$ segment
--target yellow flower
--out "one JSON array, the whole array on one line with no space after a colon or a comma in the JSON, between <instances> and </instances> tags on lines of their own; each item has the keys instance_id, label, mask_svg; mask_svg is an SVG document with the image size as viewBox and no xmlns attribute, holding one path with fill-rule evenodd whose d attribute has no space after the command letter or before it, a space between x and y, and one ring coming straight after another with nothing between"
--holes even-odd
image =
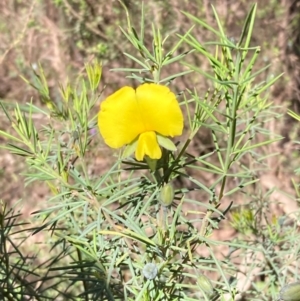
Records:
<instances>
[{"instance_id":1,"label":"yellow flower","mask_svg":"<svg viewBox=\"0 0 300 301\"><path fill-rule=\"evenodd\" d=\"M123 87L110 96L102 102L100 111L98 117L98 124L102 135L106 144L112 148L119 148L125 145L137 143L135 151L135 156L137 160L142 161L145 155L149 156L152 160L161 158L162 154L159 144L165 147L167 140L163 137L169 136L173 137L182 134L183 126L183 116L175 95L168 87L156 84L144 84L135 89L128 87Z\"/></svg>"}]
</instances>

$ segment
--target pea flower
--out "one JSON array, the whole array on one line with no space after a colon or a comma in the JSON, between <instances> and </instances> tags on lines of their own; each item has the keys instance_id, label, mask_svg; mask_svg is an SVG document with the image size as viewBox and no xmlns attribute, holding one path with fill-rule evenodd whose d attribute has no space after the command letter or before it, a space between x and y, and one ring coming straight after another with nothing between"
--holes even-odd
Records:
<instances>
[{"instance_id":1,"label":"pea flower","mask_svg":"<svg viewBox=\"0 0 300 301\"><path fill-rule=\"evenodd\" d=\"M175 145L167 137L173 137L182 134L183 126L183 116L175 95L168 87L156 84L143 84L136 89L126 86L120 89L111 95L102 102L98 118L98 126L106 144L112 148L119 148L125 145L130 146L130 151L135 152L135 156L138 161L142 161L146 155L152 159L160 159L162 155L160 145L170 150L176 150Z\"/></svg>"}]
</instances>

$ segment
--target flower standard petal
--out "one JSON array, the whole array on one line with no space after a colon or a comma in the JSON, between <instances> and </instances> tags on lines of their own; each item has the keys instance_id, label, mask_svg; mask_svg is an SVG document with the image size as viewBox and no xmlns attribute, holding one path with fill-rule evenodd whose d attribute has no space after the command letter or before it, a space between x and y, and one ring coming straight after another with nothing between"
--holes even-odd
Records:
<instances>
[{"instance_id":1,"label":"flower standard petal","mask_svg":"<svg viewBox=\"0 0 300 301\"><path fill-rule=\"evenodd\" d=\"M113 148L118 148L133 141L139 134L146 131L139 108L136 101L136 91L130 87L123 87L111 95L102 102L100 111L98 117L98 123L101 135L102 135L106 144Z\"/></svg>"},{"instance_id":2,"label":"flower standard petal","mask_svg":"<svg viewBox=\"0 0 300 301\"><path fill-rule=\"evenodd\" d=\"M160 148L158 144L155 132L151 131L152 132L147 132L143 133L139 136L137 148L135 154L135 156L138 161L142 161L145 155L147 155L152 159L160 159L162 155L161 149Z\"/></svg>"},{"instance_id":3,"label":"flower standard petal","mask_svg":"<svg viewBox=\"0 0 300 301\"><path fill-rule=\"evenodd\" d=\"M169 88L165 86L154 84L143 84L136 89L136 98L139 106L139 110L145 125L146 131L154 131L164 136L169 136L173 137L182 134L183 126L183 115L176 98L175 94L171 92Z\"/></svg>"}]
</instances>

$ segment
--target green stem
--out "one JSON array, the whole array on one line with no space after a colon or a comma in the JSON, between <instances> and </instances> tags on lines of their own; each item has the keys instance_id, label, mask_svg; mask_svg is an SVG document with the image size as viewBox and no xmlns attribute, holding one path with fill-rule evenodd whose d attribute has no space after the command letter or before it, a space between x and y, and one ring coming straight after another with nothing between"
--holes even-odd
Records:
<instances>
[{"instance_id":1,"label":"green stem","mask_svg":"<svg viewBox=\"0 0 300 301\"><path fill-rule=\"evenodd\" d=\"M236 127L236 113L238 109L238 103L239 85L233 85L233 92L232 103L229 103L228 107L231 109L231 116L229 117L230 125L228 135L229 139L227 141L227 146L226 157L224 166L223 177L217 203L214 206L218 206L222 198L223 198L227 180L227 173L233 161L232 162L231 156L235 141ZM209 210L203 219L200 230L199 235L203 237L206 231L209 219L214 211ZM234 77L234 81L239 82L240 67L241 57L238 51L236 62L237 62ZM231 99L227 99L228 103Z\"/></svg>"},{"instance_id":2,"label":"green stem","mask_svg":"<svg viewBox=\"0 0 300 301\"><path fill-rule=\"evenodd\" d=\"M88 291L88 287L87 283L85 279L85 272L83 267L80 267L81 272L82 274L83 280L82 280L84 291L86 292ZM81 263L83 261L82 257L81 252L77 247L76 250L78 258L78 261ZM85 294L85 300L88 301L88 296L89 295Z\"/></svg>"}]
</instances>

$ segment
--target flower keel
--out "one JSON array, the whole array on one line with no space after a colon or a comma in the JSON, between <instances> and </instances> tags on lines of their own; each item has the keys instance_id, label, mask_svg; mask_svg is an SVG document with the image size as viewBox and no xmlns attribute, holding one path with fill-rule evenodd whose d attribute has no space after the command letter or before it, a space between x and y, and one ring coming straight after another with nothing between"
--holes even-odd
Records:
<instances>
[{"instance_id":1,"label":"flower keel","mask_svg":"<svg viewBox=\"0 0 300 301\"><path fill-rule=\"evenodd\" d=\"M160 159L162 155L161 149L160 149L155 132L150 131L152 132L148 132L142 133L139 137L137 147L135 154L135 156L138 161L142 161L145 155L149 156L152 159Z\"/></svg>"}]
</instances>

